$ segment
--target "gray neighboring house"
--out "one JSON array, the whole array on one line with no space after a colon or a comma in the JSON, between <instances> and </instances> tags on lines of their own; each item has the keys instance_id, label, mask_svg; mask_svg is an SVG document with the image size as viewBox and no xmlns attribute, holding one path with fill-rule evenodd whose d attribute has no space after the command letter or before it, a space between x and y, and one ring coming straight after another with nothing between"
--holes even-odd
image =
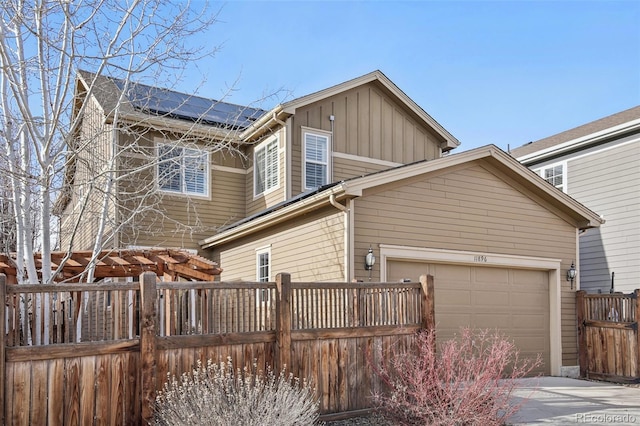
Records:
<instances>
[{"instance_id":1,"label":"gray neighboring house","mask_svg":"<svg viewBox=\"0 0 640 426\"><path fill-rule=\"evenodd\" d=\"M511 155L555 186L586 206L602 215L607 222L599 228L590 229L580 234L579 247L580 259L576 261L580 288L589 292L610 292L613 280L614 290L627 293L640 287L640 105L632 108L546 138L526 144L510 151Z\"/></svg>"}]
</instances>

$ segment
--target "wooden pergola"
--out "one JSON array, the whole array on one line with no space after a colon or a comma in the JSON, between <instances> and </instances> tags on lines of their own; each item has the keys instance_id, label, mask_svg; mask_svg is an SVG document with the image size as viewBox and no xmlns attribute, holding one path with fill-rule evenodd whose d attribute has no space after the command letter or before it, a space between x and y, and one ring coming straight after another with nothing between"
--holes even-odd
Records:
<instances>
[{"instance_id":1,"label":"wooden pergola","mask_svg":"<svg viewBox=\"0 0 640 426\"><path fill-rule=\"evenodd\" d=\"M165 280L176 281L180 279L199 281L212 281L223 271L216 263L210 260L183 250L154 248L155 249L142 249L106 250L101 252L96 263L94 274L95 279L135 277L146 271L154 272ZM77 251L72 253L62 252L55 252L51 254L52 271L57 270L59 265L64 264L55 278L55 282L77 282L86 279L86 270L92 258L92 251ZM9 284L17 284L17 273L15 255L0 254L0 273L5 274ZM35 252L36 267L40 271L42 267L41 254Z\"/></svg>"}]
</instances>

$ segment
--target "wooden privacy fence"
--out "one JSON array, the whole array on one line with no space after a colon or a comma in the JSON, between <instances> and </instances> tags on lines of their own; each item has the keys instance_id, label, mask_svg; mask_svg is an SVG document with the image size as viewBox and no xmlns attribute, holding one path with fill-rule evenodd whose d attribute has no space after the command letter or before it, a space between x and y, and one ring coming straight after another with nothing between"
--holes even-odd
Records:
<instances>
[{"instance_id":1,"label":"wooden privacy fence","mask_svg":"<svg viewBox=\"0 0 640 426\"><path fill-rule=\"evenodd\" d=\"M588 294L584 291L577 292L577 314L579 337L579 353L580 373L582 377L628 383L640 383L640 336L638 330L638 325L640 318L640 290L630 294Z\"/></svg>"},{"instance_id":2,"label":"wooden privacy fence","mask_svg":"<svg viewBox=\"0 0 640 426\"><path fill-rule=\"evenodd\" d=\"M367 366L367 351L377 347L387 349L394 345L412 345L417 330L434 326L433 283L432 277L421 277L420 283L291 283L289 274L279 274L275 283L156 282L156 275L147 273L140 276L140 282L122 283L55 285L6 285L5 276L0 277L0 346L0 424L28 425L144 424L151 419L153 401L169 375L180 375L193 369L197 362L229 360L238 368L287 370L296 376L310 380L316 388L323 414L369 409L370 393L381 386Z\"/></svg>"}]
</instances>

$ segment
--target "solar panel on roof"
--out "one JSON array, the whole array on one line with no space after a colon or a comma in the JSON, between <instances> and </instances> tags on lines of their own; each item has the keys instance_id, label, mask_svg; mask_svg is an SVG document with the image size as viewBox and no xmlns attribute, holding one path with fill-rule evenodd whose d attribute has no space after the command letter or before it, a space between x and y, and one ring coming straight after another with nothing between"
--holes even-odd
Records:
<instances>
[{"instance_id":1,"label":"solar panel on roof","mask_svg":"<svg viewBox=\"0 0 640 426\"><path fill-rule=\"evenodd\" d=\"M170 116L175 118L201 122L208 124L242 129L247 127L267 111L261 109L232 104L223 102L136 83L129 83L126 94L127 98L134 108L151 113ZM124 90L125 84L122 80L113 81L120 90Z\"/></svg>"}]
</instances>

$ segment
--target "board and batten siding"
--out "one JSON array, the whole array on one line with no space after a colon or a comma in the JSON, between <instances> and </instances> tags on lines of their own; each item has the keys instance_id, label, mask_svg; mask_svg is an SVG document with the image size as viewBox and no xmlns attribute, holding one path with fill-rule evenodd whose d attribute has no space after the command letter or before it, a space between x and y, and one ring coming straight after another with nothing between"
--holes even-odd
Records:
<instances>
[{"instance_id":1,"label":"board and batten siding","mask_svg":"<svg viewBox=\"0 0 640 426\"><path fill-rule=\"evenodd\" d=\"M328 116L334 115L332 138L332 148L334 152L404 164L425 159L435 159L441 156L440 142L441 138L429 128L419 125L417 119L375 83L368 83L297 109L291 120L292 160L291 170L292 176L292 196L296 195L303 191L302 184L302 127L332 132L332 124ZM351 175L344 169L338 177L335 172L339 162L334 158L334 176L329 180L334 181L360 176L358 168Z\"/></svg>"},{"instance_id":2,"label":"board and batten siding","mask_svg":"<svg viewBox=\"0 0 640 426\"><path fill-rule=\"evenodd\" d=\"M429 175L412 178L366 191L363 196L355 201L354 238L354 253L364 255L370 246L374 247L383 244L466 251L476 251L481 254L497 254L562 259L561 270L567 270L576 254L576 228L500 178L481 162L472 162ZM561 280L561 323L562 329L563 365L577 365L577 342L575 323L575 295L565 280ZM367 273L357 261L355 273L357 279L367 280ZM373 269L373 281L379 281L380 268Z\"/></svg>"},{"instance_id":3,"label":"board and batten siding","mask_svg":"<svg viewBox=\"0 0 640 426\"><path fill-rule=\"evenodd\" d=\"M278 139L278 149L279 165L278 178L279 182L278 187L263 194L254 197L254 169L253 164L255 147L259 146L260 142L256 144L247 150L247 160L250 164L246 178L246 215L250 216L258 212L271 207L285 200L286 178L286 173L285 136L286 132L283 127L274 134ZM272 140L271 135L263 140Z\"/></svg>"},{"instance_id":4,"label":"board and batten siding","mask_svg":"<svg viewBox=\"0 0 640 426\"><path fill-rule=\"evenodd\" d=\"M293 281L344 281L344 214L333 207L328 207L270 228L251 236L216 248L213 253L213 258L223 269L220 279L224 281L256 281L256 249L271 247L271 281L275 280L275 274L282 272L290 273Z\"/></svg>"},{"instance_id":5,"label":"board and batten siding","mask_svg":"<svg viewBox=\"0 0 640 426\"><path fill-rule=\"evenodd\" d=\"M580 281L581 289L593 292L599 289L609 291L611 280L611 273L615 272L615 291L631 292L640 287L640 134L626 139L614 142L610 148L604 146L567 161L568 193L592 210L604 216L606 222L599 229L591 229L580 236Z\"/></svg>"}]
</instances>

